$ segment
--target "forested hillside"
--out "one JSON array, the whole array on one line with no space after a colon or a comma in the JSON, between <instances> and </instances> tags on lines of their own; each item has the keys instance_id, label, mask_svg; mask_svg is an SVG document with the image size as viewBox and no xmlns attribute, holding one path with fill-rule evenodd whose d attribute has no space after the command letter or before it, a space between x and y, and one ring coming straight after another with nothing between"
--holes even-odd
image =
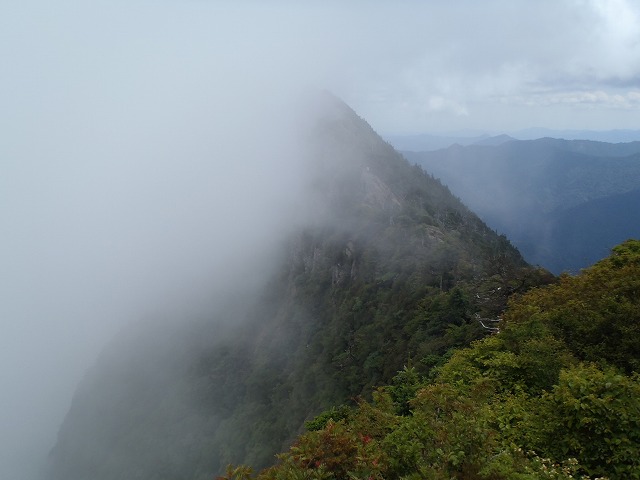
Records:
<instances>
[{"instance_id":1,"label":"forested hillside","mask_svg":"<svg viewBox=\"0 0 640 480\"><path fill-rule=\"evenodd\" d=\"M636 211L633 192L640 190L640 142L620 143L616 144L590 141L544 138L531 141L511 141L495 146L484 145L458 146L431 152L404 152L405 156L439 178L474 211L493 228L507 235L529 262L540 265L556 273L564 271L576 272L605 257L612 247L626 239L640 237L640 225L636 220Z\"/></svg>"},{"instance_id":2,"label":"forested hillside","mask_svg":"<svg viewBox=\"0 0 640 480\"><path fill-rule=\"evenodd\" d=\"M224 303L194 319L142 323L123 332L106 350L79 387L50 458L50 480L111 479L210 479L229 463L245 463L257 468L273 464L275 453L287 448L308 422L325 409L370 398L376 387L390 382L405 365L411 365L410 378L433 375L455 350L494 331L509 297L554 279L548 272L529 267L506 238L495 233L433 177L407 162L343 103L327 95L322 98L321 114L311 120L303 141L308 153L299 161L307 163L312 179L305 187L309 208L307 219L282 247L270 279L257 295L248 290L227 295Z\"/></svg>"},{"instance_id":3,"label":"forested hillside","mask_svg":"<svg viewBox=\"0 0 640 480\"><path fill-rule=\"evenodd\" d=\"M282 454L278 465L259 474L258 479L428 478L433 479L564 479L579 478L640 479L640 240L630 240L614 248L612 255L574 277L564 275L558 284L535 289L512 300L500 325L500 332L459 350L443 365L424 376L409 362L388 386L378 389L372 402L362 402L355 408L331 409L307 424L308 432L301 436L287 453ZM252 478L246 467L230 468L225 478Z\"/></svg>"}]
</instances>

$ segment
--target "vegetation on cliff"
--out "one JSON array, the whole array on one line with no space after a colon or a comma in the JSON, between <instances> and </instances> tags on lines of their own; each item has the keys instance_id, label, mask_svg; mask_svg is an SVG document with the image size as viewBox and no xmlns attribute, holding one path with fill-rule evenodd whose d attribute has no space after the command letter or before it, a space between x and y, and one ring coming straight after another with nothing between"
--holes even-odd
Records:
<instances>
[{"instance_id":1,"label":"vegetation on cliff","mask_svg":"<svg viewBox=\"0 0 640 480\"><path fill-rule=\"evenodd\" d=\"M271 277L259 294L240 290L221 307L194 321L178 322L166 329L150 324L124 334L104 355L80 386L51 456L51 480L134 478L208 480L230 463L246 463L258 468L273 464L275 453L287 448L304 429L304 423L335 404L355 405L363 399L370 400L377 386L388 383L407 363L420 378L432 375L452 354L453 350L492 333L509 297L554 280L546 271L529 267L508 240L490 229L433 177L409 163L376 135L352 110L331 96L323 99L322 113L309 124L306 157L311 180L305 185L307 217L283 246Z\"/></svg>"},{"instance_id":2,"label":"vegetation on cliff","mask_svg":"<svg viewBox=\"0 0 640 480\"><path fill-rule=\"evenodd\" d=\"M260 473L258 479L341 479L364 478L501 479L640 478L640 373L640 240L630 240L614 248L612 255L574 277L564 275L557 284L534 289L510 301L498 333L475 342L469 347L456 350L446 363L424 376L412 365L406 365L388 386L377 389L372 402L361 401L356 408L334 408L317 417L289 451L279 455L279 464ZM252 478L248 467L230 468L225 478Z\"/></svg>"}]
</instances>

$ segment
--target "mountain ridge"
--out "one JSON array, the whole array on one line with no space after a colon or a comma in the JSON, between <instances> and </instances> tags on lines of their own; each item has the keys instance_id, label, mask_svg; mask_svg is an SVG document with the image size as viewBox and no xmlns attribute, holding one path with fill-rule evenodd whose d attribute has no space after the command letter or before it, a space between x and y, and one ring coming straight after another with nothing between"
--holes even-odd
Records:
<instances>
[{"instance_id":1,"label":"mountain ridge","mask_svg":"<svg viewBox=\"0 0 640 480\"><path fill-rule=\"evenodd\" d=\"M384 136L394 147L401 151L432 151L449 147L456 143L464 146L478 144L495 143L499 138L508 136L516 140L535 140L543 138L549 138L569 140L580 140L597 141L607 143L627 143L640 141L640 130L623 129L607 130L557 130L545 128L529 128L524 130L497 132L470 131L435 133L428 133L409 135L388 135Z\"/></svg>"},{"instance_id":2,"label":"mountain ridge","mask_svg":"<svg viewBox=\"0 0 640 480\"><path fill-rule=\"evenodd\" d=\"M580 140L562 140L546 138L528 141L514 141L495 146L452 146L447 149L430 152L403 152L406 157L431 172L445 183L495 229L505 233L522 251L528 261L548 268L557 273L565 270L576 271L587 266L592 262L568 262L570 245L550 233L561 228L562 213L586 203L630 192L640 187L640 142L614 144ZM584 251L590 241L594 244L594 248L601 257L588 255L591 261L601 258L616 244L640 234L632 222L627 222L605 243L599 243L585 232L576 234L576 248ZM611 209L612 216L629 210L630 205L622 203Z\"/></svg>"},{"instance_id":3,"label":"mountain ridge","mask_svg":"<svg viewBox=\"0 0 640 480\"><path fill-rule=\"evenodd\" d=\"M420 168L412 166L348 107L334 97L324 96L320 116L309 122L308 142L311 176L308 220L282 245L279 264L260 294L238 292L238 303L203 315L200 319L161 329L140 328L137 333L126 332L87 376L78 390L50 458L50 479L79 480L85 478L208 479L228 463L247 463L260 468L273 462L273 454L287 446L303 428L304 422L330 406L369 397L376 386L388 381L410 360L426 373L447 356L450 349L487 335L478 318L498 318L510 295L551 280L549 273L529 267L509 241L489 228L443 185Z\"/></svg>"}]
</instances>

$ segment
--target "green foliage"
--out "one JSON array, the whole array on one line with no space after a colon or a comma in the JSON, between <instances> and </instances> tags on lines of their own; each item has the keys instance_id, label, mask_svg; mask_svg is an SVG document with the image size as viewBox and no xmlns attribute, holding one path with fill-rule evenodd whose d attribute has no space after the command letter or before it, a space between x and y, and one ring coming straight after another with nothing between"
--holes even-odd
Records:
<instances>
[{"instance_id":1,"label":"green foliage","mask_svg":"<svg viewBox=\"0 0 640 480\"><path fill-rule=\"evenodd\" d=\"M629 377L610 369L602 371L592 365L581 365L562 372L559 382L551 392L545 394L541 400L539 414L541 437L538 450L554 458L578 457L584 469L590 475L632 479L640 479L640 378L636 375Z\"/></svg>"},{"instance_id":2,"label":"green foliage","mask_svg":"<svg viewBox=\"0 0 640 480\"><path fill-rule=\"evenodd\" d=\"M324 429L303 435L289 451L279 456L279 464L260 473L259 479L329 478L334 479L379 478L429 479L444 480L455 478L493 480L519 480L588 478L580 476L581 465L573 458L557 461L541 457L531 451L526 452L503 438L497 422L508 408L502 408L489 382L477 382L473 387L464 391L451 384L426 384L418 391L412 401L413 416L397 415L388 391L379 391L373 404L363 402L349 419L337 423L329 422Z\"/></svg>"},{"instance_id":3,"label":"green foliage","mask_svg":"<svg viewBox=\"0 0 640 480\"><path fill-rule=\"evenodd\" d=\"M225 475L216 477L216 480L249 480L252 478L253 470L249 467L241 465L241 466L228 465L225 472Z\"/></svg>"},{"instance_id":4,"label":"green foliage","mask_svg":"<svg viewBox=\"0 0 640 480\"><path fill-rule=\"evenodd\" d=\"M581 275L573 277L563 275L558 284L532 291L513 302L504 318L506 324L540 322L554 336L565 343L574 355L582 360L598 363L610 363L629 372L636 370L640 367L640 274L640 241L630 240L614 248L612 256L583 271Z\"/></svg>"},{"instance_id":5,"label":"green foliage","mask_svg":"<svg viewBox=\"0 0 640 480\"><path fill-rule=\"evenodd\" d=\"M394 404L396 413L400 415L408 415L410 412L410 400L414 397L416 392L422 384L421 379L415 368L406 366L391 380L391 385L386 388Z\"/></svg>"},{"instance_id":6,"label":"green foliage","mask_svg":"<svg viewBox=\"0 0 640 480\"><path fill-rule=\"evenodd\" d=\"M309 431L317 431L325 428L330 421L335 422L346 419L351 414L351 410L347 405L343 405L336 407L331 407L330 409L323 412L312 420L305 423L305 428Z\"/></svg>"},{"instance_id":7,"label":"green foliage","mask_svg":"<svg viewBox=\"0 0 640 480\"><path fill-rule=\"evenodd\" d=\"M612 248L612 255L604 261L609 263L616 268L621 268L631 266L637 266L640 262L640 240L629 239L625 242Z\"/></svg>"},{"instance_id":8,"label":"green foliage","mask_svg":"<svg viewBox=\"0 0 640 480\"><path fill-rule=\"evenodd\" d=\"M475 343L472 347L456 351L448 363L439 370L438 380L447 382L469 384L480 378L491 379L501 391L512 392L524 392L536 394L554 385L562 368L576 362L562 343L543 331L513 331L520 329L507 328L500 334Z\"/></svg>"},{"instance_id":9,"label":"green foliage","mask_svg":"<svg viewBox=\"0 0 640 480\"><path fill-rule=\"evenodd\" d=\"M628 298L624 292L633 292L640 249L638 242L628 242L613 251L613 255L575 279L563 278L559 284L533 291L512 302L505 316L506 322L500 333L475 342L470 347L456 350L445 364L437 368L432 378L423 377L412 367L405 367L395 375L390 385L377 391L372 403L362 402L338 422L328 421L323 429L305 434L288 453L281 455L279 464L258 476L265 479L314 478L350 479L365 478L516 480L589 478L632 479L640 477L640 375L623 372L618 355L598 345L602 356L597 364L580 362L578 357L594 347L588 343L589 336L580 340L581 348L576 348L577 340L555 324L558 311L570 313L576 304L575 292L584 292L579 308L588 314L571 320L578 331L589 331L594 318L602 318L602 323L617 320L618 311L602 300L605 291L594 279L606 277L618 299ZM607 345L607 339L600 339L599 344ZM637 334L631 341L640 342Z\"/></svg>"}]
</instances>

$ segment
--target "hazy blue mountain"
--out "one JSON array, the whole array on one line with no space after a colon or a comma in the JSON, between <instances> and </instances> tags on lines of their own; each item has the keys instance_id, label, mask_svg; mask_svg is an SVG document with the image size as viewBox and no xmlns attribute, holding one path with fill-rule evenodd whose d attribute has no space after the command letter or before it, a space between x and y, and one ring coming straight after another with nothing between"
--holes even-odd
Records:
<instances>
[{"instance_id":1,"label":"hazy blue mountain","mask_svg":"<svg viewBox=\"0 0 640 480\"><path fill-rule=\"evenodd\" d=\"M228 463L244 462L259 468L274 461L273 455L287 446L301 430L304 422L328 407L370 395L374 387L388 382L409 360L423 374L446 358L450 349L487 335L477 318L496 318L504 308L509 295L550 279L548 273L529 267L508 240L491 230L440 183L417 166L411 166L348 107L330 96L323 114L313 121L308 135L309 167L315 174L309 189L314 202L308 220L284 243L269 281L258 292L239 289L233 297L195 319L163 324L149 322L130 328L113 341L79 386L51 454L49 480L174 479L209 480Z\"/></svg>"},{"instance_id":2,"label":"hazy blue mountain","mask_svg":"<svg viewBox=\"0 0 640 480\"><path fill-rule=\"evenodd\" d=\"M515 138L505 134L493 136L479 140L473 143L473 145L488 145L493 146L500 145L507 142L515 140Z\"/></svg>"},{"instance_id":3,"label":"hazy blue mountain","mask_svg":"<svg viewBox=\"0 0 640 480\"><path fill-rule=\"evenodd\" d=\"M531 128L510 132L493 132L471 131L445 133L441 134L430 133L411 135L389 135L384 138L397 149L403 151L432 151L447 148L455 144L464 146L471 145L497 145L509 140L533 140L545 138L551 138L569 140L584 140L611 143L627 143L640 141L640 130L613 130L607 131L585 130L557 130L542 128Z\"/></svg>"},{"instance_id":4,"label":"hazy blue mountain","mask_svg":"<svg viewBox=\"0 0 640 480\"><path fill-rule=\"evenodd\" d=\"M608 255L611 247L619 243L621 239L640 238L640 188L629 192L605 197L589 201L572 208L558 212L552 222L553 227L550 233L550 242L559 249L546 263L555 271L561 267L570 271L577 271L600 260ZM556 259L562 258L561 265Z\"/></svg>"},{"instance_id":5,"label":"hazy blue mountain","mask_svg":"<svg viewBox=\"0 0 640 480\"><path fill-rule=\"evenodd\" d=\"M434 152L405 152L405 156L442 180L457 195L495 229L506 234L523 253L527 260L557 272L582 268L607 255L610 248L632 236L640 236L638 224L633 221L634 203L624 204L625 194L640 188L640 142L614 144L581 140L564 140L544 138L530 141L510 141L497 146L454 146ZM591 235L594 229L588 229L586 223L574 223L570 222L572 209L609 197L618 198L616 205L607 203L612 210L609 215L619 220L606 235ZM581 252L574 256L570 251Z\"/></svg>"},{"instance_id":6,"label":"hazy blue mountain","mask_svg":"<svg viewBox=\"0 0 640 480\"><path fill-rule=\"evenodd\" d=\"M548 137L570 140L588 140L612 143L624 143L640 141L640 130L620 129L602 131L594 130L557 130L541 128L532 128L511 132L510 135L519 140L531 140Z\"/></svg>"},{"instance_id":7,"label":"hazy blue mountain","mask_svg":"<svg viewBox=\"0 0 640 480\"><path fill-rule=\"evenodd\" d=\"M491 137L486 134L481 134L469 136L465 135L446 135L424 134L418 135L408 135L386 136L385 139L398 150L407 151L425 151L436 150L448 147L455 144L464 145L469 145L478 143Z\"/></svg>"}]
</instances>

